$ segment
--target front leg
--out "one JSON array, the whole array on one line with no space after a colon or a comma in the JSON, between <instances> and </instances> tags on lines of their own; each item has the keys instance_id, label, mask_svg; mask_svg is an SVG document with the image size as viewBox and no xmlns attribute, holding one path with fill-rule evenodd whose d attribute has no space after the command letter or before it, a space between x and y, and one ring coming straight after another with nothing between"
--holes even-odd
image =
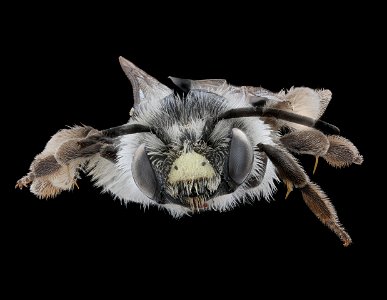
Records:
<instances>
[{"instance_id":1,"label":"front leg","mask_svg":"<svg viewBox=\"0 0 387 300\"><path fill-rule=\"evenodd\" d=\"M16 183L16 187L21 188L26 187L30 185L30 191L40 198L46 198L55 197L64 190L70 190L77 185L76 181L79 177L78 173L87 163L89 159L96 155L99 155L113 161L115 159L114 152L116 151L111 138L106 137L98 131L90 127L74 127L74 128L62 130L55 134L50 140L43 151L35 157L30 167L30 172Z\"/></svg>"},{"instance_id":2,"label":"front leg","mask_svg":"<svg viewBox=\"0 0 387 300\"><path fill-rule=\"evenodd\" d=\"M293 156L278 147L262 144L257 144L257 150L265 152L268 157L276 167L279 176L288 186L288 190L290 185L300 189L305 202L314 214L340 238L345 246L350 245L352 241L349 235L342 226L339 221L334 207L325 193L320 189L318 185L310 181L302 167L298 164Z\"/></svg>"}]
</instances>

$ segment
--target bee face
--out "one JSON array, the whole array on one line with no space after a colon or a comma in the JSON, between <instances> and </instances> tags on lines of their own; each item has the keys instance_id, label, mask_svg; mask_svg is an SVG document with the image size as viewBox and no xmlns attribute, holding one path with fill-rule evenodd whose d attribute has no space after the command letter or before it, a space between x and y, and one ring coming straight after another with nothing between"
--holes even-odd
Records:
<instances>
[{"instance_id":1,"label":"bee face","mask_svg":"<svg viewBox=\"0 0 387 300\"><path fill-rule=\"evenodd\" d=\"M178 199L181 204L189 206L192 208L206 208L206 201L215 193L219 186L221 179L220 175L214 168L206 157L194 151L190 151L181 154L173 163L167 177L166 188L166 193L173 198Z\"/></svg>"},{"instance_id":2,"label":"bee face","mask_svg":"<svg viewBox=\"0 0 387 300\"><path fill-rule=\"evenodd\" d=\"M227 106L227 100L217 95L200 91L190 92L184 99L175 96L167 97L159 102L160 106L149 114L150 108L139 107L134 113L135 122L147 122L154 132L142 140L145 155L138 156L150 162L135 162L132 166L132 172L138 188L151 199L161 205L173 203L195 211L209 207L213 199L228 194L232 194L239 186L243 184L251 172L254 161L253 148L248 137L243 130L245 126L242 122L222 122L213 125L213 121ZM146 178L142 179L144 173L152 175L153 179ZM136 112L147 111L146 116ZM145 172L145 165L149 170Z\"/></svg>"}]
</instances>

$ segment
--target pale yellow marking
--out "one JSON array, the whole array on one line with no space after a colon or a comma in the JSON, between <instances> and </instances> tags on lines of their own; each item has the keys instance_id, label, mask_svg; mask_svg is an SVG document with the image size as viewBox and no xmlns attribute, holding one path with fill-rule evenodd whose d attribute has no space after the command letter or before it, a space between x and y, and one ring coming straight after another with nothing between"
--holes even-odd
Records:
<instances>
[{"instance_id":1,"label":"pale yellow marking","mask_svg":"<svg viewBox=\"0 0 387 300\"><path fill-rule=\"evenodd\" d=\"M203 156L195 152L189 152L183 154L178 158L176 159L171 168L171 170L168 176L168 182L173 184L180 181L188 181L203 178L212 178L215 176L215 172L209 161Z\"/></svg>"}]
</instances>

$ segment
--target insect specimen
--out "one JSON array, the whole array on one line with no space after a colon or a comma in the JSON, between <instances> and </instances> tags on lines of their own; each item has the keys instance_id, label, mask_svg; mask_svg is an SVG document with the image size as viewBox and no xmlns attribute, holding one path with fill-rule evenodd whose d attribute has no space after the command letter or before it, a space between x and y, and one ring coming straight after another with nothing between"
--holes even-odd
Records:
<instances>
[{"instance_id":1,"label":"insect specimen","mask_svg":"<svg viewBox=\"0 0 387 300\"><path fill-rule=\"evenodd\" d=\"M275 183L280 180L287 186L287 195L295 188L299 189L306 204L314 214L338 236L347 247L351 242L351 238L340 223L335 210L327 195L311 180L292 153L315 156L315 170L320 157L333 167L343 167L353 164L361 164L363 160L356 147L347 139L339 135L339 128L320 119L332 97L330 90L318 90L302 87L274 93L260 87L244 86L234 86L221 79L193 80L170 77L172 81L183 93L176 93L121 56L119 61L133 88L134 105L130 112L129 121L123 125L103 130L98 130L88 126L77 126L59 131L50 139L45 148L32 162L29 173L17 182L16 187L22 188L30 185L31 192L41 198L55 197L64 190L72 190L81 172L91 175L95 184L124 202L134 201L145 206L154 205L165 208L175 217L207 210L223 211L235 208L239 204L262 198L270 199L276 190Z\"/></svg>"}]
</instances>

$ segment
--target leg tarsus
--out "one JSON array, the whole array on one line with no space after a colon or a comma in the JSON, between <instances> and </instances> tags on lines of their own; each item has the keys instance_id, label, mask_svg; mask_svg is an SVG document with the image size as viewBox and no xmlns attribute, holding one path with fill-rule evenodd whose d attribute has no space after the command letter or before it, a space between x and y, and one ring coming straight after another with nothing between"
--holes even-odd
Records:
<instances>
[{"instance_id":1,"label":"leg tarsus","mask_svg":"<svg viewBox=\"0 0 387 300\"><path fill-rule=\"evenodd\" d=\"M32 172L29 172L29 173L17 181L15 188L17 188L21 189L26 188L33 182L34 176Z\"/></svg>"},{"instance_id":2,"label":"leg tarsus","mask_svg":"<svg viewBox=\"0 0 387 300\"><path fill-rule=\"evenodd\" d=\"M330 200L327 195L323 192L317 184L309 182L306 186L300 189L304 200L306 204L322 223L329 227L342 241L344 246L349 246L352 241L349 235L340 223L338 219L336 211Z\"/></svg>"}]
</instances>

